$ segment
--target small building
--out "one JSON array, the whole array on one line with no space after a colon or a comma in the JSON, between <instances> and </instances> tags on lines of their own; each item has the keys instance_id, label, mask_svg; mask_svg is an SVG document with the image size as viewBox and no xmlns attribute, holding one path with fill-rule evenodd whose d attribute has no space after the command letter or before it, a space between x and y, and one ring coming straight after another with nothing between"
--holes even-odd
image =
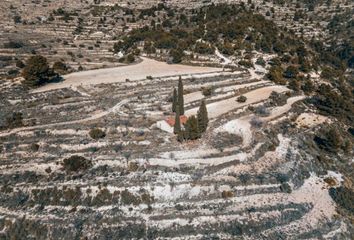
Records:
<instances>
[{"instance_id":1,"label":"small building","mask_svg":"<svg viewBox=\"0 0 354 240\"><path fill-rule=\"evenodd\" d=\"M157 128L158 128L166 132L173 134L174 130L175 121L175 117L174 116L170 116L165 120L158 121L156 124ZM183 115L181 116L180 117L180 122L182 126L181 126L183 129L183 123L184 125L187 121L187 116Z\"/></svg>"},{"instance_id":2,"label":"small building","mask_svg":"<svg viewBox=\"0 0 354 240\"><path fill-rule=\"evenodd\" d=\"M175 118L174 116L170 116L166 121L172 128L175 124ZM187 116L183 115L181 116L180 117L180 121L181 125L184 125L187 121L188 120Z\"/></svg>"}]
</instances>

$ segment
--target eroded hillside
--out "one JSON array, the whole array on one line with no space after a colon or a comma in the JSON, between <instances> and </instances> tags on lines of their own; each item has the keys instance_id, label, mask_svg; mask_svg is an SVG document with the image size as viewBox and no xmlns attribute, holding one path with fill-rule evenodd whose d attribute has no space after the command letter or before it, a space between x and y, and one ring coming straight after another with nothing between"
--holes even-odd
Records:
<instances>
[{"instance_id":1,"label":"eroded hillside","mask_svg":"<svg viewBox=\"0 0 354 240\"><path fill-rule=\"evenodd\" d=\"M351 239L353 235L353 152L352 51L348 36L351 25L341 21L347 18L347 3L334 4L328 3L276 3L252 1L239 5L211 5L207 2L171 1L166 4L135 2L130 5L124 2L112 5L110 1L78 2L52 1L14 1L1 4L2 10L11 9L1 22L2 61L0 87L0 239ZM209 120L208 127L197 140L181 141L170 124L175 115L172 111L173 93L179 82L183 83L183 103L186 118L199 114L201 101L205 102ZM48 83L29 86L24 83L34 80L21 72L29 66L28 56L46 56L50 66L45 71L62 77ZM311 22L298 12L319 11ZM330 44L335 35L343 40ZM341 16L333 17L330 11L339 11ZM330 6L326 11L322 11L325 4Z\"/></svg>"}]
</instances>

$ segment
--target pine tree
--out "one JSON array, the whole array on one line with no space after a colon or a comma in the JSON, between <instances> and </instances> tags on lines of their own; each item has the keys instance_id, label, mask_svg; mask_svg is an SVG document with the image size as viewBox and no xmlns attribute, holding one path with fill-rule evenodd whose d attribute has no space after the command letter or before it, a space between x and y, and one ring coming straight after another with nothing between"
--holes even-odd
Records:
<instances>
[{"instance_id":1,"label":"pine tree","mask_svg":"<svg viewBox=\"0 0 354 240\"><path fill-rule=\"evenodd\" d=\"M175 117L174 132L176 134L177 134L181 131L180 118L179 110L178 105L177 105Z\"/></svg>"},{"instance_id":2,"label":"pine tree","mask_svg":"<svg viewBox=\"0 0 354 240\"><path fill-rule=\"evenodd\" d=\"M183 85L181 77L179 77L178 90L178 101L179 111L180 115L184 115L184 106L183 89Z\"/></svg>"},{"instance_id":3,"label":"pine tree","mask_svg":"<svg viewBox=\"0 0 354 240\"><path fill-rule=\"evenodd\" d=\"M172 103L173 101L172 106L172 111L175 112L176 112L178 98L177 100L177 91L174 87L173 94L173 96Z\"/></svg>"},{"instance_id":4,"label":"pine tree","mask_svg":"<svg viewBox=\"0 0 354 240\"><path fill-rule=\"evenodd\" d=\"M200 134L198 126L198 121L196 117L195 116L191 116L187 121L185 125L186 136L186 139L190 140L194 140L200 138Z\"/></svg>"},{"instance_id":5,"label":"pine tree","mask_svg":"<svg viewBox=\"0 0 354 240\"><path fill-rule=\"evenodd\" d=\"M204 99L201 103L200 107L197 114L198 125L200 133L202 133L206 131L208 124L209 120L208 119L208 115L206 105Z\"/></svg>"}]
</instances>

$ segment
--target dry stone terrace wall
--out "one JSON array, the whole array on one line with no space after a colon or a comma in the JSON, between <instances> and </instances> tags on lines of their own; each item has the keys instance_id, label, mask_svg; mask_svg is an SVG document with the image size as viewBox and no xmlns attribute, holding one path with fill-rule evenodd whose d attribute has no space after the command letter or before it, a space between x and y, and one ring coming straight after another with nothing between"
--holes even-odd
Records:
<instances>
[{"instance_id":1,"label":"dry stone terrace wall","mask_svg":"<svg viewBox=\"0 0 354 240\"><path fill-rule=\"evenodd\" d=\"M344 222L333 218L335 205L329 196L326 183L313 172L317 171L310 156L298 148L304 129L292 127L290 117L303 109L301 104L292 104L288 113L281 114L286 118L276 123L264 122L264 128L250 127L251 136L243 135L244 131L234 133L226 127L235 120L245 119L253 113L248 106L236 109L211 122L202 140L183 144L177 142L175 136L156 128L156 122L165 119L170 113L171 105L168 101L173 87L177 85L177 79L167 77L148 79L136 82L127 82L81 86L76 88L67 88L37 93L30 93L20 89L2 106L11 111L23 111L25 119L29 117L37 119L35 125L0 132L0 200L0 236L33 236L38 239L72 239L85 237L89 239L113 238L124 239L198 239L205 238L238 239L317 238L327 235L345 234ZM195 78L185 77L183 81L187 94L200 91L201 86L214 86L215 90L211 96L206 97L207 103L216 103L219 96L226 93L233 87L238 90L228 98L257 89L265 88L263 84L255 85L251 88L242 86L259 81L244 73L236 72L205 78ZM62 165L63 159L75 155L84 156L93 166L84 171L70 173L64 170ZM89 137L89 130L99 128L106 132L106 137L96 140ZM246 146L233 140L250 136L252 144ZM273 109L266 98L252 106L258 105ZM246 124L234 126L238 128L248 128ZM197 100L185 107L189 110ZM223 136L218 129L225 129Z\"/></svg>"}]
</instances>

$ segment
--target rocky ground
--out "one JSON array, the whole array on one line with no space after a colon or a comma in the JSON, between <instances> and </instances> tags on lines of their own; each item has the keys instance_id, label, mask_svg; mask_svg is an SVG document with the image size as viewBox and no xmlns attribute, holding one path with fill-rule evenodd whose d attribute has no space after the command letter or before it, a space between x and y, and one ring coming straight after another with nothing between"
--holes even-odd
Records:
<instances>
[{"instance_id":1,"label":"rocky ground","mask_svg":"<svg viewBox=\"0 0 354 240\"><path fill-rule=\"evenodd\" d=\"M179 71L184 83L187 115L194 113L201 99L206 99L210 120L209 128L202 139L193 142L177 143L176 137L157 125L171 114L170 92L177 84L178 76L155 76L146 71L152 78L132 81L98 82L73 86L65 81L52 88L43 87L33 92L27 92L19 86L6 93L8 86L3 82L1 88L5 97L1 103L1 108L10 111L22 111L24 118L24 126L0 132L1 148L0 172L1 176L0 237L6 239L143 239L350 239L350 225L338 216L335 203L329 195L328 189L343 182L340 172L324 172L315 165L314 155L311 151L311 141L304 136L332 119L317 114L302 103L305 96L262 79L261 75L240 71L231 72L227 69L216 69L185 67L184 75ZM88 169L72 173L63 167L63 160L73 155L83 156L91 163ZM101 128L107 135L103 138L95 140L88 135L92 128ZM213 93L206 97L200 92L202 87L213 86ZM272 91L278 92L282 96L282 101L270 98ZM237 103L236 98L241 94L248 97L246 103ZM125 72L125 66L114 70Z\"/></svg>"},{"instance_id":2,"label":"rocky ground","mask_svg":"<svg viewBox=\"0 0 354 240\"><path fill-rule=\"evenodd\" d=\"M156 5L161 1L61 0L35 1L7 0L0 3L0 239L258 239L353 239L353 204L350 200L353 189L353 150L351 144L345 152L340 145L335 153L323 148L322 132L331 128L341 129L343 139L353 142L353 126L329 115L321 115L310 101L311 94L292 90L287 85L277 85L265 77L276 54L249 50L229 56L223 55L216 46L212 53L202 54L184 51L194 56L182 61L190 65L170 64L156 60L166 59L167 49L158 49L154 54L136 53L136 60L131 64L120 62L122 52L114 53L114 44L129 31L150 24L152 20L165 19L169 12L163 8L154 12L154 17L146 15L139 17L142 11ZM341 35L329 35L328 21L338 13L350 13L353 4L345 0L319 1L311 12L307 1L243 1L247 10L253 9L272 20L281 28L289 28L298 38L320 40L327 44L334 39L341 43ZM206 101L210 125L200 140L180 143L165 120L173 116L171 98L180 77L183 81L186 116L196 115L202 99ZM35 54L46 56L50 64L60 60L70 68L61 81L30 89L22 85L17 62ZM178 7L191 18L196 8L215 3L236 1L176 1L165 2L168 7ZM316 87L322 83L335 85L322 78L320 72L312 69L305 75ZM247 68L239 64L246 54L253 66ZM105 134L93 138L92 130L101 129ZM69 164L72 157L81 160L79 165ZM341 188L349 190L341 195L333 191ZM143 43L137 43L136 51L144 49ZM238 101L241 95L246 97L246 102ZM256 62L260 58L264 60L262 66ZM294 21L294 17L300 14L305 15ZM7 122L11 123L9 128L2 128ZM348 70L345 75L349 76L352 72Z\"/></svg>"}]
</instances>

